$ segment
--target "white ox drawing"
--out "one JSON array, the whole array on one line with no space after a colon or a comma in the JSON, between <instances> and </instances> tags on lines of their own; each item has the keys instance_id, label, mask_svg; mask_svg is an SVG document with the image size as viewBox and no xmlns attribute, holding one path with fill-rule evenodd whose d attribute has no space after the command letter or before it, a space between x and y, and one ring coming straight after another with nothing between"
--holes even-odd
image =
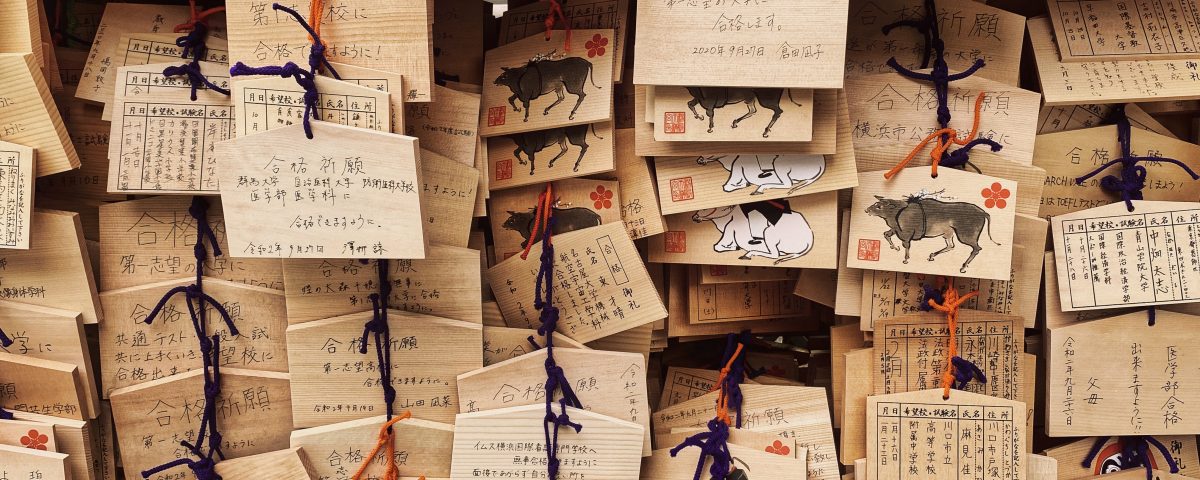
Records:
<instances>
[{"instance_id":1,"label":"white ox drawing","mask_svg":"<svg viewBox=\"0 0 1200 480\"><path fill-rule=\"evenodd\" d=\"M726 192L732 192L752 185L758 188L750 195L760 195L770 189L788 189L790 194L797 190L813 183L823 175L826 167L824 155L810 155L788 154L786 155L737 155L733 156L699 157L696 163L703 165L718 161L729 173L729 177L722 189Z\"/></svg>"},{"instance_id":2,"label":"white ox drawing","mask_svg":"<svg viewBox=\"0 0 1200 480\"><path fill-rule=\"evenodd\" d=\"M712 208L698 211L691 218L695 222L711 221L723 235L713 246L714 251L721 252L741 250L745 252L739 259L747 260L757 256L775 260L775 264L802 257L810 251L813 245L814 237L811 227L801 213L791 211L789 207L776 211L777 220L773 222L767 216L754 209L753 204Z\"/></svg>"}]
</instances>

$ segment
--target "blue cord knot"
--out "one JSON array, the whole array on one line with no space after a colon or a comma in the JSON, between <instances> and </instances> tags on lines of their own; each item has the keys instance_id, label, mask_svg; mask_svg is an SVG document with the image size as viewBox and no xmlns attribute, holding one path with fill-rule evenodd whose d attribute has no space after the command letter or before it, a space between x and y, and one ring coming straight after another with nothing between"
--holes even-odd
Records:
<instances>
[{"instance_id":1,"label":"blue cord knot","mask_svg":"<svg viewBox=\"0 0 1200 480\"><path fill-rule=\"evenodd\" d=\"M952 387L959 390L965 390L971 380L975 379L982 383L987 384L987 378L983 371L971 362L958 356L955 356L951 358L954 369L955 383Z\"/></svg>"},{"instance_id":2,"label":"blue cord knot","mask_svg":"<svg viewBox=\"0 0 1200 480\"><path fill-rule=\"evenodd\" d=\"M701 451L695 472L694 479L701 479L703 472L703 467L708 457L712 457L713 461L709 468L709 474L712 479L725 479L729 474L732 461L732 457L728 448L729 426L715 417L707 422L708 431L698 433L687 438L680 444L670 450L670 454L673 458L682 450L688 447L698 447Z\"/></svg>"},{"instance_id":3,"label":"blue cord knot","mask_svg":"<svg viewBox=\"0 0 1200 480\"><path fill-rule=\"evenodd\" d=\"M1180 471L1179 466L1167 447L1158 440L1152 436L1122 436L1116 439L1122 450L1120 456L1121 470L1145 467L1147 480L1153 480L1153 466L1150 448L1152 446L1159 450L1168 465L1170 473L1174 474ZM1089 468L1111 436L1098 437L1082 462L1083 468Z\"/></svg>"}]
</instances>

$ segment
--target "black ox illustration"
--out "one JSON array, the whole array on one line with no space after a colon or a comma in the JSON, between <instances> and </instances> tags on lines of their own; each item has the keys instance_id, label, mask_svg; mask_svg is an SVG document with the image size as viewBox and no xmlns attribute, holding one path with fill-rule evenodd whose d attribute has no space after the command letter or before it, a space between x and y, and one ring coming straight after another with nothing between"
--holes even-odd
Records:
<instances>
[{"instance_id":1,"label":"black ox illustration","mask_svg":"<svg viewBox=\"0 0 1200 480\"><path fill-rule=\"evenodd\" d=\"M508 98L508 102L517 113L523 110L514 102L519 99L524 109L524 121L528 122L531 101L551 92L557 94L557 99L544 109L543 115L548 115L551 109L565 100L564 90L578 98L569 118L573 120L576 112L586 97L585 82L590 79L594 87L599 88L594 81L592 62L578 57L568 57L557 60L540 59L531 61L520 67L502 67L502 72L494 81L495 85L508 87L514 94Z\"/></svg>"},{"instance_id":2,"label":"black ox illustration","mask_svg":"<svg viewBox=\"0 0 1200 480\"><path fill-rule=\"evenodd\" d=\"M582 148L574 164L573 171L578 171L581 162L588 149L587 136L589 124L580 125L514 134L506 136L516 145L513 153L520 164L524 165L528 162L530 166L530 176L535 174L535 154L546 148L556 144L560 147L560 151L547 163L547 168L552 168L557 160L568 152L568 143ZM595 132L593 124L591 128L592 134L601 139ZM520 155L523 151L527 160Z\"/></svg>"},{"instance_id":3,"label":"black ox illustration","mask_svg":"<svg viewBox=\"0 0 1200 480\"><path fill-rule=\"evenodd\" d=\"M893 242L891 237L896 236L903 246L905 254L903 263L908 264L909 250L913 241L926 238L943 237L946 247L929 255L929 261L933 261L935 257L954 248L954 238L971 247L972 251L959 270L964 274L968 266L981 250L979 238L986 227L990 240L990 215L979 206L966 202L945 202L919 193L902 200L888 199L875 195L877 201L865 210L867 214L882 218L890 229L882 234L893 250L901 250ZM1001 245L993 240L996 245Z\"/></svg>"},{"instance_id":4,"label":"black ox illustration","mask_svg":"<svg viewBox=\"0 0 1200 480\"><path fill-rule=\"evenodd\" d=\"M553 207L554 227L552 233L556 235L595 226L601 225L601 218L599 214L587 208L582 207L562 208ZM531 207L528 211L522 212L507 211L509 218L502 224L502 228L518 232L524 238L520 247L525 248L529 242L535 217L535 209ZM533 243L539 243L540 237L533 239Z\"/></svg>"},{"instance_id":5,"label":"black ox illustration","mask_svg":"<svg viewBox=\"0 0 1200 480\"><path fill-rule=\"evenodd\" d=\"M767 139L773 126L784 112L780 106L784 88L746 88L724 87L686 87L693 99L686 103L696 119L705 121L705 117L696 111L695 107L699 105L705 110L709 123L707 132L712 133L714 129L714 118L716 109L731 105L742 103L746 104L748 112L732 122L731 127L736 129L741 121L745 120L757 113L756 103L774 112L772 118L764 130L762 136ZM795 105L802 106L791 98L790 88L788 92L789 99Z\"/></svg>"}]
</instances>

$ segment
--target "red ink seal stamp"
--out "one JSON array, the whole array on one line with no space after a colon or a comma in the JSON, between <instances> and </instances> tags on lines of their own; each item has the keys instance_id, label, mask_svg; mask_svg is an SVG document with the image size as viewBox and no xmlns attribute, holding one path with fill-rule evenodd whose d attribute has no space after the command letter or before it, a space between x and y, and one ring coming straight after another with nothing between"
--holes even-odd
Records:
<instances>
[{"instance_id":1,"label":"red ink seal stamp","mask_svg":"<svg viewBox=\"0 0 1200 480\"><path fill-rule=\"evenodd\" d=\"M512 159L505 159L497 162L495 168L495 180L507 180L512 178Z\"/></svg>"},{"instance_id":2,"label":"red ink seal stamp","mask_svg":"<svg viewBox=\"0 0 1200 480\"><path fill-rule=\"evenodd\" d=\"M488 111L488 127L497 126L505 125L506 112L507 108L503 106L496 107L490 107Z\"/></svg>"},{"instance_id":3,"label":"red ink seal stamp","mask_svg":"<svg viewBox=\"0 0 1200 480\"><path fill-rule=\"evenodd\" d=\"M694 199L694 194L693 183L691 177L674 178L670 180L670 187L671 197L673 202L686 201Z\"/></svg>"},{"instance_id":4,"label":"red ink seal stamp","mask_svg":"<svg viewBox=\"0 0 1200 480\"><path fill-rule=\"evenodd\" d=\"M720 276L727 276L728 272L727 266L721 265L711 265L710 268L710 275L715 277Z\"/></svg>"},{"instance_id":5,"label":"red ink seal stamp","mask_svg":"<svg viewBox=\"0 0 1200 480\"><path fill-rule=\"evenodd\" d=\"M682 134L686 133L686 116L684 112L664 112L664 133L671 134Z\"/></svg>"},{"instance_id":6,"label":"red ink seal stamp","mask_svg":"<svg viewBox=\"0 0 1200 480\"><path fill-rule=\"evenodd\" d=\"M664 233L664 241L665 247L664 249L666 253L686 253L687 249L686 242L686 231L669 231Z\"/></svg>"},{"instance_id":7,"label":"red ink seal stamp","mask_svg":"<svg viewBox=\"0 0 1200 480\"><path fill-rule=\"evenodd\" d=\"M858 260L871 261L879 261L880 257L880 252L881 242L877 240L860 239L858 243L857 256Z\"/></svg>"}]
</instances>

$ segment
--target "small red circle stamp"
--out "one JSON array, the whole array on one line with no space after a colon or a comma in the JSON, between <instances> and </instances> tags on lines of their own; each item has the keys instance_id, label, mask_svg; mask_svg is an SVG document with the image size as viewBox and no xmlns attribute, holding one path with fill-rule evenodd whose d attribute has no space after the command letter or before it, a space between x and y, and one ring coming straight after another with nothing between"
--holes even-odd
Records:
<instances>
[{"instance_id":1,"label":"small red circle stamp","mask_svg":"<svg viewBox=\"0 0 1200 480\"><path fill-rule=\"evenodd\" d=\"M488 108L488 127L497 126L501 126L505 124L507 107L502 106Z\"/></svg>"},{"instance_id":2,"label":"small red circle stamp","mask_svg":"<svg viewBox=\"0 0 1200 480\"><path fill-rule=\"evenodd\" d=\"M512 159L498 160L495 166L495 180L508 180L512 178Z\"/></svg>"},{"instance_id":3,"label":"small red circle stamp","mask_svg":"<svg viewBox=\"0 0 1200 480\"><path fill-rule=\"evenodd\" d=\"M880 261L880 253L881 243L879 240L859 239L858 243L857 256L858 260L871 261Z\"/></svg>"},{"instance_id":4,"label":"small red circle stamp","mask_svg":"<svg viewBox=\"0 0 1200 480\"><path fill-rule=\"evenodd\" d=\"M664 112L664 133L671 134L682 134L686 133L686 116L684 112Z\"/></svg>"},{"instance_id":5,"label":"small red circle stamp","mask_svg":"<svg viewBox=\"0 0 1200 480\"><path fill-rule=\"evenodd\" d=\"M664 249L666 253L687 253L686 236L686 231L669 231L664 233Z\"/></svg>"},{"instance_id":6,"label":"small red circle stamp","mask_svg":"<svg viewBox=\"0 0 1200 480\"><path fill-rule=\"evenodd\" d=\"M670 186L671 198L673 202L688 201L694 199L694 191L692 177L683 177L681 178L675 178L670 180Z\"/></svg>"}]
</instances>

